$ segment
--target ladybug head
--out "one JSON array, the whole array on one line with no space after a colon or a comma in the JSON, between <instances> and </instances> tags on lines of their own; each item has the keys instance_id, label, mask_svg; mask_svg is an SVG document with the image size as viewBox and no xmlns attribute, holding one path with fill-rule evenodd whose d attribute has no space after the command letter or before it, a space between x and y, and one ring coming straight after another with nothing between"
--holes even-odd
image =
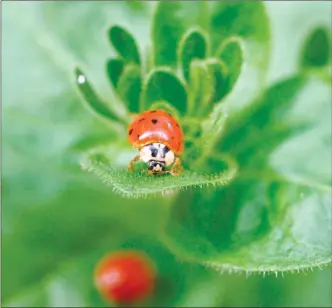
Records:
<instances>
[{"instance_id":1,"label":"ladybug head","mask_svg":"<svg viewBox=\"0 0 332 308\"><path fill-rule=\"evenodd\" d=\"M156 172L163 171L165 170L165 166L169 166L170 165L174 162L175 158L173 151L172 151L165 145L161 143L152 143L143 147L140 151L140 159L148 164L148 169Z\"/></svg>"},{"instance_id":2,"label":"ladybug head","mask_svg":"<svg viewBox=\"0 0 332 308\"><path fill-rule=\"evenodd\" d=\"M152 160L148 162L148 169L153 171L156 172L164 171L165 169L165 162Z\"/></svg>"}]
</instances>

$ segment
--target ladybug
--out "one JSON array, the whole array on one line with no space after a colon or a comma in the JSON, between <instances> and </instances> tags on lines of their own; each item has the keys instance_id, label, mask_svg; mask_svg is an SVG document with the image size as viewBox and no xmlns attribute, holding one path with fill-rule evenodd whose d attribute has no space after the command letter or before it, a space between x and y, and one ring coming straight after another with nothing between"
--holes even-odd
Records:
<instances>
[{"instance_id":1,"label":"ladybug","mask_svg":"<svg viewBox=\"0 0 332 308\"><path fill-rule=\"evenodd\" d=\"M94 272L94 284L104 299L110 302L127 305L142 302L150 296L152 295L156 285L157 273L154 263L148 256L141 252L133 250L131 251L117 251L108 254L101 259L96 266Z\"/></svg>"},{"instance_id":2,"label":"ladybug","mask_svg":"<svg viewBox=\"0 0 332 308\"><path fill-rule=\"evenodd\" d=\"M179 156L182 153L184 145L182 128L180 126L177 120L170 114L162 110L149 110L140 114L136 117L128 128L128 138L133 147L141 153L131 160L128 167L128 171L132 171L134 167L134 163L140 160L148 164L148 175L152 175L169 173L174 176L180 175L183 171L183 170ZM166 167L171 166L170 171L166 171Z\"/></svg>"}]
</instances>

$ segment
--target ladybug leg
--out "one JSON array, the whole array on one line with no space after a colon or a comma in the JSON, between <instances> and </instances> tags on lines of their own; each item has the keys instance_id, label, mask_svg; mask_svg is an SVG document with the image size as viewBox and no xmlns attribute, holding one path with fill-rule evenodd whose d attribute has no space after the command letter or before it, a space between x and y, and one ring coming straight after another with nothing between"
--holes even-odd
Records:
<instances>
[{"instance_id":1,"label":"ladybug leg","mask_svg":"<svg viewBox=\"0 0 332 308\"><path fill-rule=\"evenodd\" d=\"M179 157L176 157L175 161L172 167L171 168L170 172L173 176L177 176L181 174L184 170L182 166L181 165L181 161Z\"/></svg>"},{"instance_id":2,"label":"ladybug leg","mask_svg":"<svg viewBox=\"0 0 332 308\"><path fill-rule=\"evenodd\" d=\"M144 175L145 173L149 176L153 176L154 174L154 172L152 170L142 169L141 173L142 172Z\"/></svg>"},{"instance_id":3,"label":"ladybug leg","mask_svg":"<svg viewBox=\"0 0 332 308\"><path fill-rule=\"evenodd\" d=\"M135 162L140 160L140 156L138 155L136 156L131 160L129 164L128 169L129 172L133 171L134 165Z\"/></svg>"}]
</instances>

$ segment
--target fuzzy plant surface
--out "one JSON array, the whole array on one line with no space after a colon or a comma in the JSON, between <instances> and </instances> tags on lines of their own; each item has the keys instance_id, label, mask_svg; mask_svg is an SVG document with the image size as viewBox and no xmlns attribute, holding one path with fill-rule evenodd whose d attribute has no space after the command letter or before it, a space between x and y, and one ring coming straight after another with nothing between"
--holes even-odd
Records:
<instances>
[{"instance_id":1,"label":"fuzzy plant surface","mask_svg":"<svg viewBox=\"0 0 332 308\"><path fill-rule=\"evenodd\" d=\"M98 296L91 279L94 266L105 253L125 248L144 250L155 261L158 268L158 288L145 307L168 306L269 306L271 297L280 306L279 296L266 291L268 283L285 294L303 279L276 284L272 280L247 282L223 276L219 272L271 273L299 272L330 265L332 260L332 185L331 34L330 3L301 3L213 1L143 1L67 2L5 3L3 18L4 61L3 102L3 268L3 299L6 307L111 307ZM138 113L157 108L164 109L179 121L184 130L185 144L182 157L184 172L181 176L148 176L140 171L147 167L139 162L132 173L127 172L129 161L137 154L127 139L127 127ZM331 272L325 269L322 286L329 289L328 279ZM295 299L304 292L300 286L292 295ZM287 305L301 305L289 295Z\"/></svg>"},{"instance_id":2,"label":"fuzzy plant surface","mask_svg":"<svg viewBox=\"0 0 332 308\"><path fill-rule=\"evenodd\" d=\"M143 197L147 195L176 191L162 233L166 243L176 253L221 270L228 269L247 271L284 271L323 265L331 262L331 111L331 75L327 68L330 62L328 31L320 28L314 29L304 44L300 70L292 76L269 86L265 83L271 46L270 22L263 3L197 2L164 2L156 5L151 24L151 52L141 55L136 39L123 25L114 25L109 29L108 38L117 56L108 60L105 69L115 93L125 106L127 117L119 118L115 112L99 99L86 76L79 68L75 70L78 88L85 100L96 113L123 126L124 133L119 135L119 145L112 143L102 148L90 148L82 163L83 168L93 172L117 191L130 197ZM184 127L185 147L183 157L185 173L178 177L167 176L150 177L139 172L145 165L140 165L134 173L128 173L125 168L133 152L126 145L126 129L130 115L161 107L174 115ZM182 191L190 186L202 188ZM214 189L205 189L212 184Z\"/></svg>"}]
</instances>

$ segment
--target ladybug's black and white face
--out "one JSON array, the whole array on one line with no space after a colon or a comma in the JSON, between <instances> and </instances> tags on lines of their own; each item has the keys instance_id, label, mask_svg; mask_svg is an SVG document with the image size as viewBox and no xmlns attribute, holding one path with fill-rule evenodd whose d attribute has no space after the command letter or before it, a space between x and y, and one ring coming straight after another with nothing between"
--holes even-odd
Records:
<instances>
[{"instance_id":1,"label":"ladybug's black and white face","mask_svg":"<svg viewBox=\"0 0 332 308\"><path fill-rule=\"evenodd\" d=\"M165 170L165 166L168 166L174 163L175 157L174 153L165 145L160 143L153 143L143 147L140 152L140 159L145 162L148 163L148 169L157 172Z\"/></svg>"}]
</instances>

